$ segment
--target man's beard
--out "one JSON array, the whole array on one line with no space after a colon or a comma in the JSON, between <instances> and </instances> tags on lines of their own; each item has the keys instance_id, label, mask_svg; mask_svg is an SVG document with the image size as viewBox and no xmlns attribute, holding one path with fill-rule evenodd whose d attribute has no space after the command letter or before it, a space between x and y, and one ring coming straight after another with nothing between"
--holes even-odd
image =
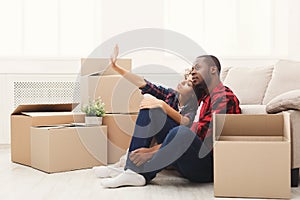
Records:
<instances>
[{"instance_id":1,"label":"man's beard","mask_svg":"<svg viewBox=\"0 0 300 200\"><path fill-rule=\"evenodd\" d=\"M207 94L208 90L207 86L205 82L206 81L202 81L202 82L196 85L195 84L193 88L198 100L202 98L203 96Z\"/></svg>"}]
</instances>

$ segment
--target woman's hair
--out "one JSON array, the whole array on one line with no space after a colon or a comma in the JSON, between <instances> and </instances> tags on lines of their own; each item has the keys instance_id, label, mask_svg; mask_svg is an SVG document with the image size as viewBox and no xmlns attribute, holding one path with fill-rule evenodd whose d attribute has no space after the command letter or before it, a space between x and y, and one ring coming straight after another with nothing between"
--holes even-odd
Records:
<instances>
[{"instance_id":1,"label":"woman's hair","mask_svg":"<svg viewBox=\"0 0 300 200\"><path fill-rule=\"evenodd\" d=\"M184 75L184 79L187 80L189 75L191 75L191 71L193 71L189 68L185 69Z\"/></svg>"}]
</instances>

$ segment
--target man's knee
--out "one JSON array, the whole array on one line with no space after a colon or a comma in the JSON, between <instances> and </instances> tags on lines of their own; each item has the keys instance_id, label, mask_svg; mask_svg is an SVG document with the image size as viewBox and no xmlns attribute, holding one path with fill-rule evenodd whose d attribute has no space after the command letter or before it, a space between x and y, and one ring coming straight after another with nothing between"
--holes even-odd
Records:
<instances>
[{"instance_id":1,"label":"man's knee","mask_svg":"<svg viewBox=\"0 0 300 200\"><path fill-rule=\"evenodd\" d=\"M193 137L194 139L195 134L191 131L190 130L190 129L185 126L178 126L176 127L172 129L171 129L166 138L166 142L168 143L174 139L176 136L176 141L177 139L182 141L183 139L188 137L189 138Z\"/></svg>"}]
</instances>

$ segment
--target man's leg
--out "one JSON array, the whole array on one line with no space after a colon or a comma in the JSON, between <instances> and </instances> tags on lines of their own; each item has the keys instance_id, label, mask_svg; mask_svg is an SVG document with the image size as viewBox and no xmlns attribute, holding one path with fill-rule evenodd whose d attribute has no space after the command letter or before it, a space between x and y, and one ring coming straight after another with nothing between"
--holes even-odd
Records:
<instances>
[{"instance_id":1,"label":"man's leg","mask_svg":"<svg viewBox=\"0 0 300 200\"><path fill-rule=\"evenodd\" d=\"M212 151L209 151L206 149L204 151L200 151L201 147L202 148L207 148L198 137L195 134L195 138L192 143L189 149L177 160L173 163L173 165L178 171L182 176L194 182L202 182L200 183L209 182L213 182L213 155ZM199 155L203 152L207 155ZM192 135L191 133L191 137L193 137ZM210 153L205 153L208 152Z\"/></svg>"},{"instance_id":2,"label":"man's leg","mask_svg":"<svg viewBox=\"0 0 300 200\"><path fill-rule=\"evenodd\" d=\"M188 128L184 126L178 126L180 127L173 128L167 136L158 152L154 155L152 159L143 165L139 167L136 166L132 163L126 167L144 176L146 180L146 182L150 182L156 175L160 171L171 164L173 164L183 176L192 181L205 182L212 181L213 173L213 165L212 158L211 154L207 155L200 159L199 157L200 147L206 148L205 147L195 133L194 133Z\"/></svg>"}]
</instances>

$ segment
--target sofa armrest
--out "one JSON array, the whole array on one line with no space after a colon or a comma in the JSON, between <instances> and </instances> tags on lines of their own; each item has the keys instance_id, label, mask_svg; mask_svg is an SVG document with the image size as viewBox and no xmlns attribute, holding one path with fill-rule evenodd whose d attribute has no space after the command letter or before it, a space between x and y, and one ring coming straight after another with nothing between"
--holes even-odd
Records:
<instances>
[{"instance_id":1,"label":"sofa armrest","mask_svg":"<svg viewBox=\"0 0 300 200\"><path fill-rule=\"evenodd\" d=\"M282 111L295 110L300 110L300 90L293 90L279 95L277 96L269 102L266 106L266 111L271 114L273 113L277 113Z\"/></svg>"},{"instance_id":2,"label":"sofa armrest","mask_svg":"<svg viewBox=\"0 0 300 200\"><path fill-rule=\"evenodd\" d=\"M291 133L291 142L292 140L291 146L292 144L291 148L292 168L300 168L300 111L296 110L289 110L288 113L290 113L290 117Z\"/></svg>"}]
</instances>

